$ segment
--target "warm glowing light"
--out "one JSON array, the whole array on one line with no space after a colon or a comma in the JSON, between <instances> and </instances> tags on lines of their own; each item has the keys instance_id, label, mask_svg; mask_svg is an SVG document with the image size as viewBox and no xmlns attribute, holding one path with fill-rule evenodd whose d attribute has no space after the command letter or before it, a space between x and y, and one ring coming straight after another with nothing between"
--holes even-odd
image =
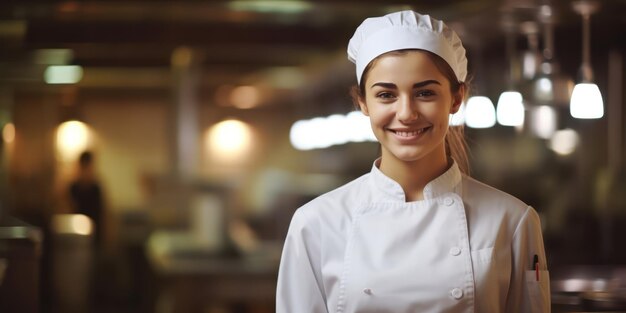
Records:
<instances>
[{"instance_id":1,"label":"warm glowing light","mask_svg":"<svg viewBox=\"0 0 626 313\"><path fill-rule=\"evenodd\" d=\"M88 235L92 234L94 226L92 220L88 216L81 214L58 214L53 216L52 224L53 230L57 233L65 234Z\"/></svg>"},{"instance_id":2,"label":"warm glowing light","mask_svg":"<svg viewBox=\"0 0 626 313\"><path fill-rule=\"evenodd\" d=\"M14 124L10 123L6 123L4 127L3 126L2 135L4 142L8 144L13 142L15 139L15 129Z\"/></svg>"},{"instance_id":3,"label":"warm glowing light","mask_svg":"<svg viewBox=\"0 0 626 313\"><path fill-rule=\"evenodd\" d=\"M495 125L496 121L496 113L493 104L489 98L482 96L474 96L469 99L467 105L465 113L466 123L467 126L473 128L489 128Z\"/></svg>"},{"instance_id":4,"label":"warm glowing light","mask_svg":"<svg viewBox=\"0 0 626 313\"><path fill-rule=\"evenodd\" d=\"M260 92L256 87L252 86L240 86L233 89L230 94L230 101L232 105L238 108L245 109L251 108L257 106L260 100Z\"/></svg>"},{"instance_id":5,"label":"warm glowing light","mask_svg":"<svg viewBox=\"0 0 626 313\"><path fill-rule=\"evenodd\" d=\"M550 106L545 105L539 106L534 109L531 116L530 127L532 132L537 136L544 139L548 139L552 137L552 136L556 130L557 122L557 115L554 108Z\"/></svg>"},{"instance_id":6,"label":"warm glowing light","mask_svg":"<svg viewBox=\"0 0 626 313\"><path fill-rule=\"evenodd\" d=\"M209 155L216 158L217 160L227 162L234 161L232 162L242 161L248 154L251 149L252 139L252 131L249 125L241 121L232 119L220 122L209 129L206 137Z\"/></svg>"},{"instance_id":7,"label":"warm glowing light","mask_svg":"<svg viewBox=\"0 0 626 313\"><path fill-rule=\"evenodd\" d=\"M57 130L56 141L58 153L63 161L73 161L79 154L87 149L90 143L90 138L89 129L84 123L77 121L69 121L60 125Z\"/></svg>"},{"instance_id":8,"label":"warm glowing light","mask_svg":"<svg viewBox=\"0 0 626 313\"><path fill-rule=\"evenodd\" d=\"M559 155L569 155L574 152L579 142L579 137L578 133L574 130L570 129L565 129L556 131L549 141L549 147Z\"/></svg>"},{"instance_id":9,"label":"warm glowing light","mask_svg":"<svg viewBox=\"0 0 626 313\"><path fill-rule=\"evenodd\" d=\"M73 84L77 83L81 80L83 75L83 71L82 67L73 65L53 65L47 67L44 74L44 79L46 83L51 84Z\"/></svg>"},{"instance_id":10,"label":"warm glowing light","mask_svg":"<svg viewBox=\"0 0 626 313\"><path fill-rule=\"evenodd\" d=\"M572 117L582 119L595 119L603 117L604 112L602 96L598 87L596 84L588 83L580 83L575 86L570 101L570 113Z\"/></svg>"},{"instance_id":11,"label":"warm glowing light","mask_svg":"<svg viewBox=\"0 0 626 313\"><path fill-rule=\"evenodd\" d=\"M499 124L506 126L519 126L524 124L524 107L522 95L518 92L514 91L505 91L500 95L497 106L497 120Z\"/></svg>"},{"instance_id":12,"label":"warm glowing light","mask_svg":"<svg viewBox=\"0 0 626 313\"><path fill-rule=\"evenodd\" d=\"M293 147L299 150L304 150L321 149L336 145L340 145L352 142L376 141L369 122L369 118L359 111L353 111L346 115L335 114L327 117L318 117L308 120L304 120L296 121L292 126L290 132L290 141Z\"/></svg>"}]
</instances>

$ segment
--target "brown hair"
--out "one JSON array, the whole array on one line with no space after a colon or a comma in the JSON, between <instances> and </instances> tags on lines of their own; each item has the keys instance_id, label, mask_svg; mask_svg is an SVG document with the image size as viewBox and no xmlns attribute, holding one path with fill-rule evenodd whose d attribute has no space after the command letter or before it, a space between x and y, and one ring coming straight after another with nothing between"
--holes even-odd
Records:
<instances>
[{"instance_id":1,"label":"brown hair","mask_svg":"<svg viewBox=\"0 0 626 313\"><path fill-rule=\"evenodd\" d=\"M464 174L469 175L469 166L468 149L464 134L464 125L458 126L450 126L445 138L446 154L454 159L457 163L460 169ZM469 92L469 85L465 82L459 82L454 72L447 62L436 54L428 51L416 49L406 49L388 52L384 54L402 54L411 51L420 51L425 53L433 62L439 70L448 80L450 84L450 90L453 95L458 93L463 86L465 89L465 97ZM350 92L355 107L359 110L359 99L365 101L365 82L370 69L376 62L380 56L370 62L364 70L359 85L352 86Z\"/></svg>"}]
</instances>

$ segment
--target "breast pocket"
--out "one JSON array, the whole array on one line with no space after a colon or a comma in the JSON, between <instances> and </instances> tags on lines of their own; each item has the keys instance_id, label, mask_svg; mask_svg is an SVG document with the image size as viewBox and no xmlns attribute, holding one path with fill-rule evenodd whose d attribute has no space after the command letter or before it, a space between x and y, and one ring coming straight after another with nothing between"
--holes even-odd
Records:
<instances>
[{"instance_id":1,"label":"breast pocket","mask_svg":"<svg viewBox=\"0 0 626 313\"><path fill-rule=\"evenodd\" d=\"M526 286L530 304L531 312L537 312L539 313L550 312L550 303L549 272L546 270L540 270L538 273L533 270L527 270L525 273Z\"/></svg>"},{"instance_id":2,"label":"breast pocket","mask_svg":"<svg viewBox=\"0 0 626 313\"><path fill-rule=\"evenodd\" d=\"M471 253L472 263L474 272L474 276L477 287L487 280L488 280L493 267L495 262L494 260L493 247L476 250L472 250Z\"/></svg>"}]
</instances>

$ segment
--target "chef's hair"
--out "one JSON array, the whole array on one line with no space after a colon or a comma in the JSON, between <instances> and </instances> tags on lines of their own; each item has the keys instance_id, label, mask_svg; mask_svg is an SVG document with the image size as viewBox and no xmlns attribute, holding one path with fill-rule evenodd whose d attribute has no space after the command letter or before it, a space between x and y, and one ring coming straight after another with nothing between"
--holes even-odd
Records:
<instances>
[{"instance_id":1,"label":"chef's hair","mask_svg":"<svg viewBox=\"0 0 626 313\"><path fill-rule=\"evenodd\" d=\"M454 126L450 125L445 138L446 155L454 159L462 172L468 176L470 172L469 168L468 147L464 134L464 125ZM440 71L448 80L450 84L450 92L454 95L458 93L463 87L465 99L469 93L469 86L468 82L459 82L456 75L448 63L439 56L429 51L413 49L407 49L405 50L395 50L381 55L394 54L402 54L411 51L419 51L424 52ZM365 102L365 84L370 70L380 57L379 55L369 63L364 70L359 84L352 86L350 92L354 104L357 109L360 109L359 100Z\"/></svg>"}]
</instances>

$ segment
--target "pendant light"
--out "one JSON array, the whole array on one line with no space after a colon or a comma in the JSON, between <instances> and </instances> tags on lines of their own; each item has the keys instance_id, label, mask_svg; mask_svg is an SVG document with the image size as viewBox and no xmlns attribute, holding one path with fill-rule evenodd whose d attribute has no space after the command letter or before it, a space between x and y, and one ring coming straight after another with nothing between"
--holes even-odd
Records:
<instances>
[{"instance_id":1,"label":"pendant light","mask_svg":"<svg viewBox=\"0 0 626 313\"><path fill-rule=\"evenodd\" d=\"M465 122L468 127L473 128L489 128L494 126L496 122L496 112L494 106L492 102L488 97L482 96L474 96L469 98L466 106L465 117Z\"/></svg>"},{"instance_id":2,"label":"pendant light","mask_svg":"<svg viewBox=\"0 0 626 313\"><path fill-rule=\"evenodd\" d=\"M538 19L541 25L543 36L543 41L542 60L537 74L533 79L533 89L532 98L534 103L541 105L546 105L558 107L565 107L569 105L571 94L574 84L573 80L560 72L560 67L556 57L554 38L554 30L557 19L549 0L545 0L543 5L540 6L538 12Z\"/></svg>"},{"instance_id":3,"label":"pendant light","mask_svg":"<svg viewBox=\"0 0 626 313\"><path fill-rule=\"evenodd\" d=\"M506 38L506 56L509 66L507 81L508 86L507 90L503 91L499 97L497 104L496 112L497 122L502 125L507 126L522 126L524 123L524 108L523 99L521 93L516 90L514 85L516 81L515 68L516 63L514 59L515 49L515 23L511 14L506 14L504 25Z\"/></svg>"},{"instance_id":4,"label":"pendant light","mask_svg":"<svg viewBox=\"0 0 626 313\"><path fill-rule=\"evenodd\" d=\"M496 123L496 111L492 101L487 96L480 96L481 85L483 86L482 80L477 79L474 83L474 89L480 91L474 96L470 97L467 101L465 108L465 124L470 128L476 128L480 129L493 127ZM482 62L482 50L481 43L478 39L473 42L476 43L475 49L476 53L473 53L473 64L475 64L477 69L484 68Z\"/></svg>"},{"instance_id":5,"label":"pendant light","mask_svg":"<svg viewBox=\"0 0 626 313\"><path fill-rule=\"evenodd\" d=\"M604 115L603 101L602 96L598 87L593 81L593 72L590 61L590 15L598 10L598 3L591 1L577 1L572 4L573 9L582 16L583 26L583 39L582 64L580 70L582 81L574 87L570 102L570 113L574 118L585 119L595 119L600 118Z\"/></svg>"}]
</instances>

